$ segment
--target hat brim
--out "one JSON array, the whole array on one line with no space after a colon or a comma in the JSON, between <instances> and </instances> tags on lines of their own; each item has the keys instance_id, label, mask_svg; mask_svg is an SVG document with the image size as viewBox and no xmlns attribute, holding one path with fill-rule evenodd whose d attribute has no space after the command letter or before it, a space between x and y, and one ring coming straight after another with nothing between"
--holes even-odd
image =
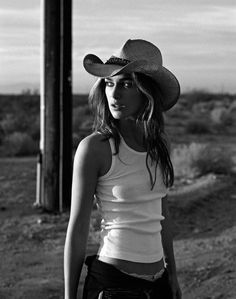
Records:
<instances>
[{"instance_id":1,"label":"hat brim","mask_svg":"<svg viewBox=\"0 0 236 299\"><path fill-rule=\"evenodd\" d=\"M106 64L97 56L93 54L89 54L85 56L83 63L85 70L89 73L97 77L104 78L115 76L120 74L138 72L145 74L151 77L157 84L160 90L164 100L163 103L163 110L166 111L175 105L179 97L180 93L180 86L178 81L174 74L164 67L163 66L155 67L155 64L151 65L149 61L143 60L137 60L129 63L124 66L115 64Z\"/></svg>"}]
</instances>

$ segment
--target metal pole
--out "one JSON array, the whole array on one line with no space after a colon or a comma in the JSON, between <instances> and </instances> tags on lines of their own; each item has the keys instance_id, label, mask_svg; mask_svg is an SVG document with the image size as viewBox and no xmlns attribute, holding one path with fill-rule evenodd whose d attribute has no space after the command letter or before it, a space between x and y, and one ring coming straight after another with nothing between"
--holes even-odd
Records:
<instances>
[{"instance_id":1,"label":"metal pole","mask_svg":"<svg viewBox=\"0 0 236 299\"><path fill-rule=\"evenodd\" d=\"M40 3L41 8L40 9L40 136L39 151L37 159L37 170L36 191L36 200L34 204L37 207L41 207L43 201L42 197L43 191L43 179L42 181L43 174L43 170L42 157L44 150L44 142L45 136L44 138L45 122L45 108L44 99L45 95L44 91L45 91L44 83L45 77L44 66L45 62L44 57L44 44L45 40L44 37L45 33L44 26L44 18L45 4L45 0L41 0Z\"/></svg>"},{"instance_id":2,"label":"metal pole","mask_svg":"<svg viewBox=\"0 0 236 299\"><path fill-rule=\"evenodd\" d=\"M41 154L44 150L45 134L45 83L45 33L44 19L45 5L45 0L41 0L41 15L40 36L40 143L39 145Z\"/></svg>"}]
</instances>

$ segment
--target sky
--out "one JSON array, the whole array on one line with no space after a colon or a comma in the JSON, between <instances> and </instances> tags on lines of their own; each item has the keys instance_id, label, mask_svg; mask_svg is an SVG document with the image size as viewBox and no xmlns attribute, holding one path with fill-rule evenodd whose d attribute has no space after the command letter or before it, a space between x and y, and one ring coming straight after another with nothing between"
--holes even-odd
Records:
<instances>
[{"instance_id":1,"label":"sky","mask_svg":"<svg viewBox=\"0 0 236 299\"><path fill-rule=\"evenodd\" d=\"M190 91L194 89L202 89L213 92L223 92L236 93L236 0L119 0L73 0L73 51L72 55L73 65L72 87L74 93L87 93L91 87L95 79L84 70L82 66L83 57L88 53L93 53L105 60L129 38L140 38L148 40L160 48L163 58L163 65L175 74L179 81L183 92ZM17 93L25 89L40 88L40 44L41 0L0 0L0 93Z\"/></svg>"}]
</instances>

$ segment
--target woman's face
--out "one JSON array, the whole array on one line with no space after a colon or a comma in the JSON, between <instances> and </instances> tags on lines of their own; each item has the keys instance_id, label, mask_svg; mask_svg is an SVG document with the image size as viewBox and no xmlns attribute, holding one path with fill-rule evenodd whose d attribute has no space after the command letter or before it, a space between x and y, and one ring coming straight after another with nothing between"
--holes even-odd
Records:
<instances>
[{"instance_id":1,"label":"woman's face","mask_svg":"<svg viewBox=\"0 0 236 299\"><path fill-rule=\"evenodd\" d=\"M134 117L135 119L144 104L144 97L138 89L133 79L131 74L123 74L112 77L105 78L105 92L108 103L109 109L112 115L116 119L125 119L129 117Z\"/></svg>"}]
</instances>

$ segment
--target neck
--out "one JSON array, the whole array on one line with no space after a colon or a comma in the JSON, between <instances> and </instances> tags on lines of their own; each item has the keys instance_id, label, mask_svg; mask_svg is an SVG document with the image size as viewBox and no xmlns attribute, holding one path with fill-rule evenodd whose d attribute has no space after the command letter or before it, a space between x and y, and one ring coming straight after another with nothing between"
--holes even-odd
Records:
<instances>
[{"instance_id":1,"label":"neck","mask_svg":"<svg viewBox=\"0 0 236 299\"><path fill-rule=\"evenodd\" d=\"M131 145L131 147L139 148L141 150L145 150L145 146L143 140L144 134L143 129L143 125L139 123L138 125L135 120L131 119L124 119L126 120L121 120L119 124L119 129L120 133L127 143Z\"/></svg>"}]
</instances>

